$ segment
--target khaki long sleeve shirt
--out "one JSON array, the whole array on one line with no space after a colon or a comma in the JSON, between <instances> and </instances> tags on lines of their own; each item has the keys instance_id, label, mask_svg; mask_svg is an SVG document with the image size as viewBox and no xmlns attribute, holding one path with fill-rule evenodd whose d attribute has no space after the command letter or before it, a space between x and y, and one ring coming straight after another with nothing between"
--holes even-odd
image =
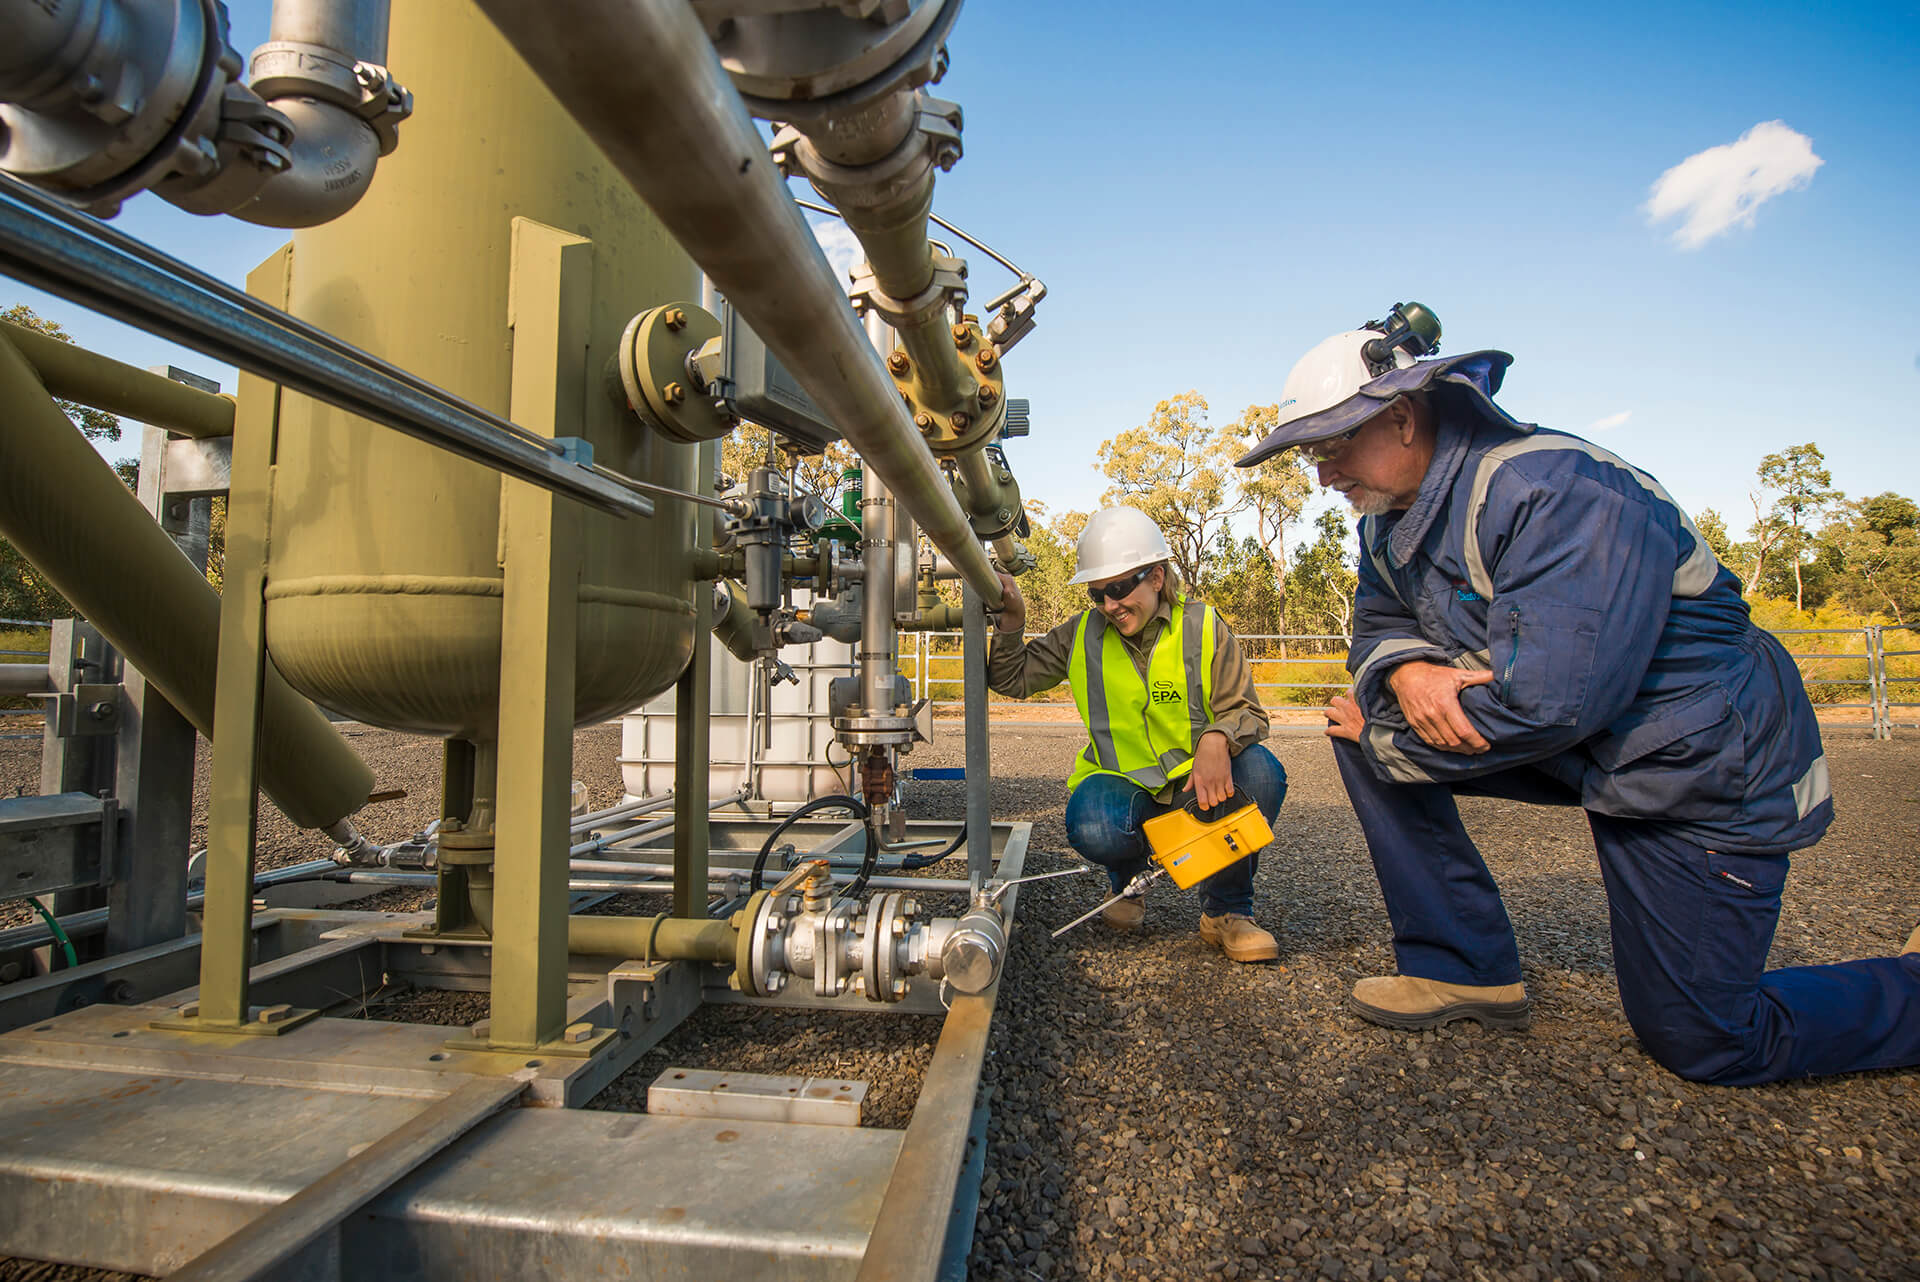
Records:
<instances>
[{"instance_id":1,"label":"khaki long sleeve shirt","mask_svg":"<svg viewBox=\"0 0 1920 1282\"><path fill-rule=\"evenodd\" d=\"M1269 718L1258 697L1250 667L1222 617L1215 611L1211 705L1212 719L1203 732L1218 731L1226 737L1233 755L1269 736ZM994 691L1020 699L1052 688L1067 679L1078 620L1076 615L1030 643L1019 633L993 632L988 661L988 684ZM1170 621L1170 609L1163 600L1137 636L1120 638L1141 677L1145 680L1154 643Z\"/></svg>"}]
</instances>

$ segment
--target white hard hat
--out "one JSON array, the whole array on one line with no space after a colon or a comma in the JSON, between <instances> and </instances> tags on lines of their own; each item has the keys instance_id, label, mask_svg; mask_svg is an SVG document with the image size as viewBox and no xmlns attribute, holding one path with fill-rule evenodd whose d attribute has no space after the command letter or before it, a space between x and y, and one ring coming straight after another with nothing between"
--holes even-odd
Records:
<instances>
[{"instance_id":1,"label":"white hard hat","mask_svg":"<svg viewBox=\"0 0 1920 1282\"><path fill-rule=\"evenodd\" d=\"M1102 508L1090 517L1080 536L1077 551L1077 572L1069 582L1077 584L1116 577L1144 566L1170 559L1172 554L1163 532L1145 513L1127 505Z\"/></svg>"},{"instance_id":2,"label":"white hard hat","mask_svg":"<svg viewBox=\"0 0 1920 1282\"><path fill-rule=\"evenodd\" d=\"M1283 385L1276 427L1316 418L1356 398L1362 388L1387 370L1369 363L1365 348L1382 337L1375 331L1357 330L1338 333L1317 344L1293 366ZM1348 413L1331 415L1312 425L1317 440L1340 435L1384 408L1380 401L1362 400L1350 405ZM1415 357L1397 346L1390 350L1395 369L1413 366Z\"/></svg>"},{"instance_id":3,"label":"white hard hat","mask_svg":"<svg viewBox=\"0 0 1920 1282\"><path fill-rule=\"evenodd\" d=\"M1251 466L1284 449L1325 440L1352 432L1409 390L1420 390L1428 379L1449 366L1417 361L1416 356L1436 353L1441 333L1439 320L1419 302L1397 303L1384 320L1332 335L1312 348L1292 367L1283 385L1275 427L1237 466ZM1418 388L1406 382L1405 372L1422 366L1421 372L1411 376Z\"/></svg>"}]
</instances>

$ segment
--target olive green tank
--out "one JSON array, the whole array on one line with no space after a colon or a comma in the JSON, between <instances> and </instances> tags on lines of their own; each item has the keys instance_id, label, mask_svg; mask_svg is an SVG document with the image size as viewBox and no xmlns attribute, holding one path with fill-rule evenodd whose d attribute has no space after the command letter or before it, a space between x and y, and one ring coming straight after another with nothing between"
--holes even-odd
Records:
<instances>
[{"instance_id":1,"label":"olive green tank","mask_svg":"<svg viewBox=\"0 0 1920 1282\"><path fill-rule=\"evenodd\" d=\"M413 0L393 6L389 63L417 100L398 151L381 162L368 195L343 219L296 234L288 306L293 313L503 416L509 414L513 332L508 317L514 218L533 220L592 241L591 315L586 349L562 359L562 379L579 379L580 422L557 424L556 434L588 438L597 461L630 475L689 491L696 485L696 447L668 443L615 407L602 389L601 370L629 318L651 305L700 297L692 263L468 0ZM303 397L283 394L268 567L267 635L276 664L291 684L321 704L377 725L425 734L494 739L500 690L502 555L500 474ZM586 514L580 572L575 720L585 723L624 711L671 685L692 654L694 507L662 498L652 519Z\"/></svg>"}]
</instances>

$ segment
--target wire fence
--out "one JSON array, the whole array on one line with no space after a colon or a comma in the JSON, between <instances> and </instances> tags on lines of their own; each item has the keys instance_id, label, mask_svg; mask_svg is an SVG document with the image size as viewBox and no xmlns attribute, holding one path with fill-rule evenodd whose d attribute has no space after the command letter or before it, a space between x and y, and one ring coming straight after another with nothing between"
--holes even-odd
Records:
<instances>
[{"instance_id":1,"label":"wire fence","mask_svg":"<svg viewBox=\"0 0 1920 1282\"><path fill-rule=\"evenodd\" d=\"M1920 727L1920 627L1872 625L1853 628L1787 629L1772 632L1793 657L1821 725L1869 728L1876 739L1890 738L1894 730ZM1271 708L1322 706L1350 684L1346 664L1349 636L1324 634L1259 634L1237 636L1263 702ZM903 635L899 663L917 697L930 699L937 712L963 708L961 633L916 633L910 643ZM1071 708L1071 694L1065 683L1025 701L1028 706ZM1009 720L995 715L996 725L1052 725L1068 718ZM1017 701L993 694L995 705ZM1028 641L1045 634L1026 633Z\"/></svg>"}]
</instances>

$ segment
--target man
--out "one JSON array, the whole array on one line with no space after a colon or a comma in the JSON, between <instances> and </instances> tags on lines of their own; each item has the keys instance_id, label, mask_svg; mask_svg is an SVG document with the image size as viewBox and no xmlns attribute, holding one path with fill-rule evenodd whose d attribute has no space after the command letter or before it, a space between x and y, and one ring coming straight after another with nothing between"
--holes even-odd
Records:
<instances>
[{"instance_id":1,"label":"man","mask_svg":"<svg viewBox=\"0 0 1920 1282\"><path fill-rule=\"evenodd\" d=\"M1684 1078L1738 1085L1920 1062L1920 930L1901 957L1763 972L1791 852L1816 842L1833 817L1819 732L1792 659L1750 621L1738 581L1718 563L1697 529L1654 479L1587 441L1514 421L1491 401L1512 358L1496 351L1419 361L1375 331L1332 336L1296 364L1283 390L1281 423L1240 465L1299 447L1362 517L1349 694L1332 701L1327 732L1368 843L1392 923L1399 974L1356 983L1349 1005L1364 1018L1396 1028L1426 1028L1465 1017L1493 1026L1524 1026L1529 1014L1516 943L1496 885L1460 822L1453 794L1467 792L1586 808L1609 900L1618 989L1629 1020L1649 1054Z\"/></svg>"},{"instance_id":2,"label":"man","mask_svg":"<svg viewBox=\"0 0 1920 1282\"><path fill-rule=\"evenodd\" d=\"M1214 610L1181 594L1163 533L1142 511L1116 506L1093 514L1079 539L1075 584L1086 584L1093 606L1029 644L1024 641L1025 605L1013 578L1001 575L1005 601L993 636L988 665L989 685L1003 694L1022 699L1068 680L1089 737L1067 782L1070 795L1065 817L1068 840L1084 858L1105 867L1116 894L1148 866L1150 854L1140 823L1185 802L1187 789L1204 809L1241 795L1255 802L1271 825L1285 796L1285 772L1261 744L1269 725L1234 637ZM1278 957L1277 940L1251 918L1257 852L1202 881L1201 937L1237 962L1270 961ZM1106 907L1102 918L1116 930L1136 930L1144 923L1144 900L1128 896Z\"/></svg>"}]
</instances>

